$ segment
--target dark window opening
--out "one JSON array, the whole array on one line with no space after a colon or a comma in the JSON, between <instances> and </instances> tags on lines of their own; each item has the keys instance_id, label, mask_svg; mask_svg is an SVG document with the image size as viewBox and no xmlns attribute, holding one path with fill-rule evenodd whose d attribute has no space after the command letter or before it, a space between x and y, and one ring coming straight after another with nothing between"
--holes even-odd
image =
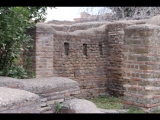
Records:
<instances>
[{"instance_id":1,"label":"dark window opening","mask_svg":"<svg viewBox=\"0 0 160 120\"><path fill-rule=\"evenodd\" d=\"M83 53L86 57L87 55L87 44L83 44Z\"/></svg>"},{"instance_id":2,"label":"dark window opening","mask_svg":"<svg viewBox=\"0 0 160 120\"><path fill-rule=\"evenodd\" d=\"M68 56L69 54L69 43L64 43L65 54Z\"/></svg>"},{"instance_id":3,"label":"dark window opening","mask_svg":"<svg viewBox=\"0 0 160 120\"><path fill-rule=\"evenodd\" d=\"M102 46L102 44L99 44L99 49L100 55L103 55Z\"/></svg>"}]
</instances>

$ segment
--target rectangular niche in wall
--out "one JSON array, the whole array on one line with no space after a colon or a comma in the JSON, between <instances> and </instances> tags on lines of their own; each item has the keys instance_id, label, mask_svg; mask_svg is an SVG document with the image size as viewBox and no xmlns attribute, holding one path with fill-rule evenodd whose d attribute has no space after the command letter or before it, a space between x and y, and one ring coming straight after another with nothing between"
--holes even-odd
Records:
<instances>
[{"instance_id":1,"label":"rectangular niche in wall","mask_svg":"<svg viewBox=\"0 0 160 120\"><path fill-rule=\"evenodd\" d=\"M99 49L100 55L103 55L102 44L99 44Z\"/></svg>"},{"instance_id":2,"label":"rectangular niche in wall","mask_svg":"<svg viewBox=\"0 0 160 120\"><path fill-rule=\"evenodd\" d=\"M83 53L86 57L87 55L87 44L83 44Z\"/></svg>"},{"instance_id":3,"label":"rectangular niche in wall","mask_svg":"<svg viewBox=\"0 0 160 120\"><path fill-rule=\"evenodd\" d=\"M69 43L66 42L64 43L65 55L67 55L68 57L69 53Z\"/></svg>"}]
</instances>

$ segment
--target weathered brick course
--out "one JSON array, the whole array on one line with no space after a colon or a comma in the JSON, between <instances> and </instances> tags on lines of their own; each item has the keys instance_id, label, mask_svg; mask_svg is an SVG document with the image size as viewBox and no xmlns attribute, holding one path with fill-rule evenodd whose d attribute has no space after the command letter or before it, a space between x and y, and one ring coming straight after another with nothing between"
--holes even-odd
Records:
<instances>
[{"instance_id":1,"label":"weathered brick course","mask_svg":"<svg viewBox=\"0 0 160 120\"><path fill-rule=\"evenodd\" d=\"M140 107L142 107L146 112L150 112L156 109L160 106L159 101L160 103L158 96L160 92L159 91L159 83L158 81L159 75L158 75L160 71L159 70L159 53L157 52L159 49L159 42L157 41L159 37L158 35L160 32L160 27L158 27L153 25L149 25L145 24L147 25L136 25L130 26L125 29L125 38L124 47L123 51L125 60L123 64L128 64L123 66L125 68L123 69L125 73L123 77L125 81L124 88L125 86L124 103L124 108L127 108L133 105ZM131 67L129 61L132 60L131 64L135 66L136 64L136 69ZM125 50L130 46L132 50ZM134 59L130 59L132 58L129 56L134 56ZM137 97L136 95L140 95L142 97ZM130 71L130 75L128 75L128 71ZM134 74L138 73L138 75L137 76Z\"/></svg>"}]
</instances>

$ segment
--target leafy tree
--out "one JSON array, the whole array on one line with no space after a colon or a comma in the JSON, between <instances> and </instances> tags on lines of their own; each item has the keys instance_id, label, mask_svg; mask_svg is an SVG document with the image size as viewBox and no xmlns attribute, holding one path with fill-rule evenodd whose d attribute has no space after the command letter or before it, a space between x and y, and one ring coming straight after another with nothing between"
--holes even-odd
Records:
<instances>
[{"instance_id":1,"label":"leafy tree","mask_svg":"<svg viewBox=\"0 0 160 120\"><path fill-rule=\"evenodd\" d=\"M25 34L27 28L31 28L34 27L35 23L40 22L38 21L43 21L46 19L45 18L47 7L0 7L0 75L13 77L20 78L26 78L27 76L27 74L23 67L15 62L20 56L21 52L25 49L27 49L32 46L31 45L25 46L23 46L24 43L28 43L31 39L31 36Z\"/></svg>"}]
</instances>

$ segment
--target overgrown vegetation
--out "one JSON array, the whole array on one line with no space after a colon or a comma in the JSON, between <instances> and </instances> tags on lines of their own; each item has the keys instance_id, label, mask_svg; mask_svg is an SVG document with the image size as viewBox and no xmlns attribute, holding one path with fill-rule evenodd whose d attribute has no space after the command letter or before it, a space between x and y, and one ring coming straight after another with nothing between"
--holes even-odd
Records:
<instances>
[{"instance_id":1,"label":"overgrown vegetation","mask_svg":"<svg viewBox=\"0 0 160 120\"><path fill-rule=\"evenodd\" d=\"M32 39L31 40L31 36L25 34L26 30L26 29L34 27L35 23L40 22L38 21L43 21L46 19L45 18L47 7L0 7L0 75L2 76L6 76L18 78L27 78L28 74L28 73L24 68L22 64L19 64L19 62L16 62L19 60L21 52L28 49L32 47L32 45L30 44L28 44ZM24 46L22 45L26 43L27 43L27 45Z\"/></svg>"},{"instance_id":2,"label":"overgrown vegetation","mask_svg":"<svg viewBox=\"0 0 160 120\"><path fill-rule=\"evenodd\" d=\"M67 106L59 102L55 102L55 113L59 113L59 112L62 107L66 107Z\"/></svg>"},{"instance_id":3,"label":"overgrown vegetation","mask_svg":"<svg viewBox=\"0 0 160 120\"><path fill-rule=\"evenodd\" d=\"M146 113L141 109L137 107L133 106L131 107L130 107L127 113Z\"/></svg>"},{"instance_id":4,"label":"overgrown vegetation","mask_svg":"<svg viewBox=\"0 0 160 120\"><path fill-rule=\"evenodd\" d=\"M122 98L118 97L106 96L100 96L96 98L87 98L87 100L92 101L98 108L109 109L123 109Z\"/></svg>"},{"instance_id":5,"label":"overgrown vegetation","mask_svg":"<svg viewBox=\"0 0 160 120\"><path fill-rule=\"evenodd\" d=\"M155 110L151 113L160 113L160 110L156 109L158 110Z\"/></svg>"},{"instance_id":6,"label":"overgrown vegetation","mask_svg":"<svg viewBox=\"0 0 160 120\"><path fill-rule=\"evenodd\" d=\"M96 98L87 98L87 100L92 101L98 108L107 109L123 109L123 107L122 98L120 97L106 96L100 96ZM137 107L133 106L129 108L126 113L146 113L141 109ZM155 111L152 113L157 113L160 111Z\"/></svg>"}]
</instances>

